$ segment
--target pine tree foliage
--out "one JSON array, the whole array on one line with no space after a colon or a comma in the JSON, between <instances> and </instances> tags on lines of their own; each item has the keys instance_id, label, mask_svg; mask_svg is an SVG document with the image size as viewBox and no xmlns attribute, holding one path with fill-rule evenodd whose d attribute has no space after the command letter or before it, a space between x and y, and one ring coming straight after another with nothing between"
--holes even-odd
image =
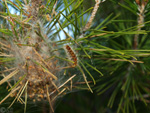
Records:
<instances>
[{"instance_id":1,"label":"pine tree foliage","mask_svg":"<svg viewBox=\"0 0 150 113\"><path fill-rule=\"evenodd\" d=\"M99 57L102 57L100 58L106 60L104 61L98 61L100 62L96 64L102 69L103 68L106 72L103 78L101 78L96 82L99 84L96 88L98 95L101 95L102 93L106 94L108 93L110 97L107 105L115 111L115 112L120 113L136 113L136 112L140 113L143 108L141 106L145 106L145 113L149 112L149 93L150 95L149 88L149 72L150 68L149 59L149 33L149 1L145 0L126 0L118 2L116 1L111 0L114 7L115 6L117 7L112 8L116 15L119 13L119 15L116 19L111 22L106 29L113 32L116 32L116 34L110 34L106 44L105 45L110 48L117 50L123 53L124 55L128 60L128 62L115 56L117 58L110 58L113 56L108 56L104 58L104 54ZM143 32L142 34L140 33Z\"/></svg>"},{"instance_id":2,"label":"pine tree foliage","mask_svg":"<svg viewBox=\"0 0 150 113\"><path fill-rule=\"evenodd\" d=\"M1 1L4 11L1 12L2 24L0 29L1 33L1 57L0 61L1 65L1 74L3 78L1 79L0 84L1 85L6 82L8 83L8 91L10 91L7 96L0 101L0 105L9 97L15 97L15 98L10 105L9 108L13 105L15 101L19 101L20 103L25 105L24 108L24 112L26 112L28 98L34 102L41 101L46 99L49 103L50 112L55 112L53 107L57 98L66 94L70 92L75 89L85 89L90 90L93 94L93 92L89 83L95 84L95 81L92 75L87 69L85 65L82 61L82 54L78 58L76 51L73 49L81 48L79 50L79 54L82 53L89 59L91 58L86 49L81 42L84 38L82 32L86 32L92 25L92 23L100 3L100 1L96 0L94 8L90 8L85 11L83 9L83 0L74 1L66 1L68 0L60 1L53 1L49 0L45 1L39 0L27 0L21 1L17 0L13 1L8 0ZM93 9L92 13L89 20L85 20L83 17L86 13L87 17L92 9ZM91 79L89 82L87 79L87 74ZM94 69L99 72L98 70L91 66ZM60 35L64 34L64 36Z\"/></svg>"},{"instance_id":3,"label":"pine tree foliage","mask_svg":"<svg viewBox=\"0 0 150 113\"><path fill-rule=\"evenodd\" d=\"M50 112L54 112L54 106L57 98L73 91L80 90L88 90L92 92L95 91L99 96L94 97L95 106L100 101L99 98L106 98L105 102L101 104L100 111L97 105L95 108L97 113L108 113L112 112L119 113L140 113L142 109L141 106L146 108L144 112L148 112L149 108L149 97L150 93L149 86L150 56L149 45L149 14L150 2L147 0L97 0L89 1L93 3L92 6L86 6L86 0L13 0L2 0L1 2L0 15L0 20L1 24L0 29L0 72L1 76L0 85L0 89L2 93L7 91L5 83L8 83L8 89L7 96L0 97L0 104L9 99L8 97L14 97L13 102L10 103L10 108L16 100L24 104L24 113L28 107L28 100L31 100L37 103L46 99L47 103L49 103ZM107 112L105 103L106 103L109 108ZM46 112L44 108L43 110L38 112ZM43 104L43 108L48 105Z\"/></svg>"}]
</instances>

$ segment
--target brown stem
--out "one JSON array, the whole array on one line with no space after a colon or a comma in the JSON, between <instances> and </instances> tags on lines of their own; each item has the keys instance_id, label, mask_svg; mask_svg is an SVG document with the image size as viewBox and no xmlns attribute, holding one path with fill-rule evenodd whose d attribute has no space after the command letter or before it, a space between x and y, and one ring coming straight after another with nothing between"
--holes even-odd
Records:
<instances>
[{"instance_id":1,"label":"brown stem","mask_svg":"<svg viewBox=\"0 0 150 113\"><path fill-rule=\"evenodd\" d=\"M138 5L138 9L139 11L137 21L138 25L138 29L137 32L141 30L142 27L144 27L144 20L145 14L144 16L145 11L145 7L148 1L146 1L142 0L141 2L138 0L136 0L136 2ZM133 44L133 49L138 49L138 42L139 34L135 34Z\"/></svg>"},{"instance_id":2,"label":"brown stem","mask_svg":"<svg viewBox=\"0 0 150 113\"><path fill-rule=\"evenodd\" d=\"M134 39L133 49L136 49L134 50L138 49L138 40L139 34L135 34Z\"/></svg>"}]
</instances>

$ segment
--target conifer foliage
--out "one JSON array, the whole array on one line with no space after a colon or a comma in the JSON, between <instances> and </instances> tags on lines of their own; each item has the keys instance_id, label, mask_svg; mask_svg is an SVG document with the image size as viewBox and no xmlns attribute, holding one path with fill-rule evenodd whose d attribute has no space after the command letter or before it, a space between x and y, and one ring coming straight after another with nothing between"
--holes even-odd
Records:
<instances>
[{"instance_id":1,"label":"conifer foliage","mask_svg":"<svg viewBox=\"0 0 150 113\"><path fill-rule=\"evenodd\" d=\"M86 90L97 95L94 101L89 98L89 102L95 102L95 105L99 105L98 100L103 98L104 101L100 101L103 110L99 111L99 108L95 106L95 112L100 113L140 113L142 109L141 106L146 108L145 113L149 111L150 88L149 84L150 80L149 73L150 69L149 46L150 42L149 38L150 12L150 2L147 0L69 0L1 0L0 3L0 82L0 91L2 95L0 98L0 106L6 101L10 103L7 107L11 108L17 102L24 105L24 113L28 112L28 104L30 103L35 104L39 102L44 103L48 103L48 112L55 113L55 104L59 98L69 93L76 91ZM46 112L44 107L41 112ZM87 6L86 3L94 3ZM80 107L84 107L83 103ZM62 105L65 109L65 104ZM75 98L82 98L79 96ZM11 102L8 100L12 98ZM41 107L47 105L43 104Z\"/></svg>"}]
</instances>

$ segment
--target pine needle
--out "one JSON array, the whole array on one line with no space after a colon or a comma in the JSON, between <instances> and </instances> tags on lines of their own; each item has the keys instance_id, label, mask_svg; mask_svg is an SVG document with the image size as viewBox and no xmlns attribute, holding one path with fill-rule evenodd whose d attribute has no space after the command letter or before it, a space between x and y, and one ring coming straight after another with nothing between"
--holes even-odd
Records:
<instances>
[{"instance_id":1,"label":"pine needle","mask_svg":"<svg viewBox=\"0 0 150 113\"><path fill-rule=\"evenodd\" d=\"M92 94L93 92L87 80L83 70L82 69L78 64L78 67L81 72L86 83L88 87L91 92Z\"/></svg>"},{"instance_id":2,"label":"pine needle","mask_svg":"<svg viewBox=\"0 0 150 113\"><path fill-rule=\"evenodd\" d=\"M72 76L61 85L57 88L59 89L69 82L71 80L76 76L76 74ZM53 90L55 91L51 92L52 95L56 90Z\"/></svg>"},{"instance_id":3,"label":"pine needle","mask_svg":"<svg viewBox=\"0 0 150 113\"><path fill-rule=\"evenodd\" d=\"M67 89L65 87L62 91L61 89L61 92L60 92L54 97L52 101L53 101Z\"/></svg>"},{"instance_id":4,"label":"pine needle","mask_svg":"<svg viewBox=\"0 0 150 113\"><path fill-rule=\"evenodd\" d=\"M54 111L51 100L49 95L48 86L47 84L46 86L47 90L46 94L47 92L47 96L51 110L53 113L54 113Z\"/></svg>"},{"instance_id":5,"label":"pine needle","mask_svg":"<svg viewBox=\"0 0 150 113\"><path fill-rule=\"evenodd\" d=\"M0 81L0 86L2 84L15 75L20 71L17 69L16 70L12 72Z\"/></svg>"},{"instance_id":6,"label":"pine needle","mask_svg":"<svg viewBox=\"0 0 150 113\"><path fill-rule=\"evenodd\" d=\"M11 91L4 99L0 101L0 105L1 104L10 96L16 91L20 88L20 86L16 88Z\"/></svg>"}]
</instances>

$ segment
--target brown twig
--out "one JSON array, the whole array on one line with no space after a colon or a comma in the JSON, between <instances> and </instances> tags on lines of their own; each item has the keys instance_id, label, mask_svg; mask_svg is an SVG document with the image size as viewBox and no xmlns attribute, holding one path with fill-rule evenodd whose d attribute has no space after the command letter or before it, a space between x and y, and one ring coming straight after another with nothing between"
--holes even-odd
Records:
<instances>
[{"instance_id":1,"label":"brown twig","mask_svg":"<svg viewBox=\"0 0 150 113\"><path fill-rule=\"evenodd\" d=\"M88 22L85 26L83 30L84 31L88 30L91 26L94 18L99 7L100 1L101 0L95 0L95 2L96 2L93 10L90 18Z\"/></svg>"},{"instance_id":2,"label":"brown twig","mask_svg":"<svg viewBox=\"0 0 150 113\"><path fill-rule=\"evenodd\" d=\"M137 20L138 26L137 32L141 30L142 27L144 27L144 22L145 14L144 16L145 11L145 7L147 3L147 1L142 0L142 2L141 2L138 0L136 0L136 2L138 5L138 9L139 11ZM133 49L138 49L138 42L139 34L135 34L134 39L133 45Z\"/></svg>"}]
</instances>

